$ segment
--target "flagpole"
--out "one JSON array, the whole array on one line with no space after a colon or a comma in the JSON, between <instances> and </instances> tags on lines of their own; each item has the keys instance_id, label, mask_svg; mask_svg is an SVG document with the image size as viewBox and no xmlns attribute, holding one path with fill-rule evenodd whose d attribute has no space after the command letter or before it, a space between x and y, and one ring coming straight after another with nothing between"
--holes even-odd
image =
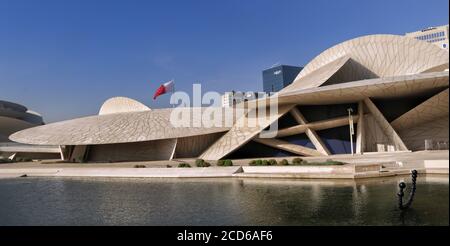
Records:
<instances>
[{"instance_id":1,"label":"flagpole","mask_svg":"<svg viewBox=\"0 0 450 246\"><path fill-rule=\"evenodd\" d=\"M173 84L172 89L172 96L174 93L175 89L175 85L174 81L176 80L172 79L172 86ZM172 104L172 108L176 107L174 106L176 105Z\"/></svg>"}]
</instances>

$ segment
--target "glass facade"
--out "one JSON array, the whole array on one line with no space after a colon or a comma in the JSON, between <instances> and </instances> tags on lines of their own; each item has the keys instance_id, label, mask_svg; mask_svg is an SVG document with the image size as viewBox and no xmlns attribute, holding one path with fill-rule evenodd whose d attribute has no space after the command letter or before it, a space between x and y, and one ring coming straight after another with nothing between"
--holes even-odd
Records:
<instances>
[{"instance_id":1,"label":"glass facade","mask_svg":"<svg viewBox=\"0 0 450 246\"><path fill-rule=\"evenodd\" d=\"M275 92L279 91L291 83L292 83L298 74L303 68L303 67L290 66L284 65L274 67L270 68L263 71L263 89L265 93Z\"/></svg>"}]
</instances>

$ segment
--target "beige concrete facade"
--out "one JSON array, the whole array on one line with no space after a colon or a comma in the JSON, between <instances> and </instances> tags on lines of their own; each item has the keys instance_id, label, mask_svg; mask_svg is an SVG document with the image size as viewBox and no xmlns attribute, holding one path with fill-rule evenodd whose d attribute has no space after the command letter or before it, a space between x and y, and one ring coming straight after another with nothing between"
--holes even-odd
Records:
<instances>
[{"instance_id":1,"label":"beige concrete facade","mask_svg":"<svg viewBox=\"0 0 450 246\"><path fill-rule=\"evenodd\" d=\"M35 146L24 144L13 143L9 138L10 135L16 132L44 124L43 120L41 115L33 111L22 105L15 103L0 100L0 158L5 158L14 159L20 157L43 159L54 158L59 155L58 146Z\"/></svg>"},{"instance_id":2,"label":"beige concrete facade","mask_svg":"<svg viewBox=\"0 0 450 246\"><path fill-rule=\"evenodd\" d=\"M448 143L448 131L442 131L448 124L449 52L430 43L402 36L390 35L369 35L344 42L327 49L312 60L299 74L294 82L272 97L278 99L269 101L279 109L272 117L255 117L251 114L262 110L257 106L268 99L261 99L241 104L248 112L235 120L233 125L228 127L176 127L170 123L170 114L175 109L159 109L149 110L130 100L113 100L105 106L110 113L51 124L33 128L13 134L10 139L18 142L36 144L70 145L74 146L111 144L115 147L133 143L146 142L150 148L161 148L164 158L170 159L177 156L215 160L226 158L245 146L254 142L302 156L327 156L335 154L329 144L321 135L321 131L342 128L349 125L349 117L345 115L332 116L316 120L308 120L307 112L301 107L322 106L330 107L342 104L354 104L357 112L351 116L356 125L355 148L357 154L365 154L369 152L415 151L424 149L424 142L429 139ZM261 133L269 127L283 120L286 115L290 115L296 120L296 125L279 128L276 135L266 139ZM304 133L315 148L289 142L283 138ZM141 159L151 159L155 156L149 152L142 155ZM406 107L395 102L383 105L390 100L400 100ZM186 112L191 113L195 108L185 108ZM151 141L162 141L155 145ZM224 115L231 114L225 110ZM191 118L193 122L200 119Z\"/></svg>"},{"instance_id":3,"label":"beige concrete facade","mask_svg":"<svg viewBox=\"0 0 450 246\"><path fill-rule=\"evenodd\" d=\"M109 99L104 102L100 109L99 114L100 115L116 113L138 111L136 112L150 110L150 108L139 102L129 98L123 97L115 97Z\"/></svg>"},{"instance_id":4,"label":"beige concrete facade","mask_svg":"<svg viewBox=\"0 0 450 246\"><path fill-rule=\"evenodd\" d=\"M0 100L0 142L9 142L8 136L18 131L43 124L42 116L37 113L27 109L26 107L19 104L14 103Z\"/></svg>"}]
</instances>

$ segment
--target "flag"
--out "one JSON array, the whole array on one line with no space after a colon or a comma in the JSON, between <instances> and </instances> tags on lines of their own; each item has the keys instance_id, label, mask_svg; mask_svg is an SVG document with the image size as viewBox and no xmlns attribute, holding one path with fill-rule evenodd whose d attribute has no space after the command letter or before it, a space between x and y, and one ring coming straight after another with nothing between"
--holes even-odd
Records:
<instances>
[{"instance_id":1,"label":"flag","mask_svg":"<svg viewBox=\"0 0 450 246\"><path fill-rule=\"evenodd\" d=\"M173 92L174 86L174 81L172 80L163 84L156 90L154 94L153 99L154 100L159 96L166 93L171 92Z\"/></svg>"}]
</instances>

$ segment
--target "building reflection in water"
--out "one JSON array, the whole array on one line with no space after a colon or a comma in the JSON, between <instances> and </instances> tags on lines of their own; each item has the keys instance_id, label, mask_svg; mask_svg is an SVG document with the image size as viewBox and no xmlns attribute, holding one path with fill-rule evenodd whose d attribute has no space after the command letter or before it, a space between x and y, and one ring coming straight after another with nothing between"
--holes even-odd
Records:
<instances>
[{"instance_id":1,"label":"building reflection in water","mask_svg":"<svg viewBox=\"0 0 450 246\"><path fill-rule=\"evenodd\" d=\"M0 224L5 225L404 225L448 225L448 176L419 176L415 201L411 209L402 215L397 208L397 186L399 179L405 179L409 186L410 179L406 176L402 177L358 180L306 180L284 179L241 179L237 178L197 179L87 179L74 178L54 179L36 178L0 180L0 199L2 203L0 210Z\"/></svg>"}]
</instances>

